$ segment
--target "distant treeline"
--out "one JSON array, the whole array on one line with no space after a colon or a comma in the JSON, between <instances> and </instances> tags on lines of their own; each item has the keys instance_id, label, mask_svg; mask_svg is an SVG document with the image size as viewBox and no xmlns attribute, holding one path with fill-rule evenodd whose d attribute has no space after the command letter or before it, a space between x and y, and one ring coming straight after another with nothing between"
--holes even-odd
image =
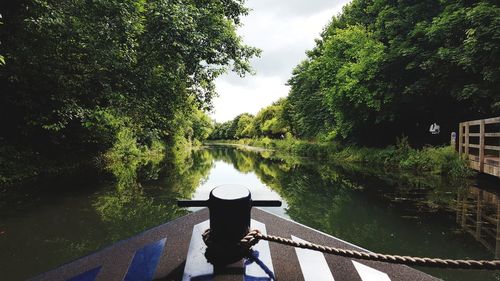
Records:
<instances>
[{"instance_id":1,"label":"distant treeline","mask_svg":"<svg viewBox=\"0 0 500 281\"><path fill-rule=\"evenodd\" d=\"M217 125L211 137L229 139L245 137L280 137L287 133L301 139L331 140L377 146L394 143L397 137L407 136L413 145L436 144L448 141L451 131L457 131L459 121L495 116L500 115L500 7L498 1L426 0L411 1L379 0L353 0L325 28L313 49L307 52L307 58L296 67L288 83L291 87L288 97L264 109L254 117L244 113L231 121ZM441 134L433 137L429 132L429 126L434 123L441 125Z\"/></svg>"},{"instance_id":2,"label":"distant treeline","mask_svg":"<svg viewBox=\"0 0 500 281\"><path fill-rule=\"evenodd\" d=\"M287 100L281 99L270 106L269 106L259 111L259 113L255 116L247 113L241 114L234 118L233 120L222 123L215 123L214 129L208 138L212 139L231 139L250 138L264 136L275 138L282 138L285 134L289 132L289 120L284 115L284 106Z\"/></svg>"},{"instance_id":3,"label":"distant treeline","mask_svg":"<svg viewBox=\"0 0 500 281\"><path fill-rule=\"evenodd\" d=\"M2 1L0 8L1 20L0 37L0 154L4 158L23 158L28 151L33 155L45 155L51 157L76 153L91 155L108 150L116 144L149 147L155 141L171 143L206 139L213 124L205 112L210 108L215 89L213 80L229 68L242 76L250 71L249 59L260 53L258 49L244 45L236 32L241 16L248 13L241 0L200 1L196 0L163 1L145 0L94 0L90 1L54 0L25 0L21 1Z\"/></svg>"}]
</instances>

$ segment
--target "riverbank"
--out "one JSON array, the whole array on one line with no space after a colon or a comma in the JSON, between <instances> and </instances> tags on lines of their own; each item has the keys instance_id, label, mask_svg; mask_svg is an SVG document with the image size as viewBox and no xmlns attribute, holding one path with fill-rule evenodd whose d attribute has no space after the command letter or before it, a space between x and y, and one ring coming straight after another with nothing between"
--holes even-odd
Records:
<instances>
[{"instance_id":1,"label":"riverbank","mask_svg":"<svg viewBox=\"0 0 500 281\"><path fill-rule=\"evenodd\" d=\"M153 141L150 146L140 145L133 139L119 140L107 152L93 153L59 151L48 154L35 151L29 147L22 147L4 144L0 143L0 191L9 189L14 186L28 185L37 182L49 182L61 177L73 176L77 177L81 174L97 174L101 172L111 172L111 174L115 174L118 167L134 168L141 163L151 162L158 163L167 157L173 160L179 158L182 152L193 148L192 143L176 143L172 145L167 150L167 145L158 141Z\"/></svg>"},{"instance_id":2,"label":"riverbank","mask_svg":"<svg viewBox=\"0 0 500 281\"><path fill-rule=\"evenodd\" d=\"M79 171L93 169L99 165L101 158L93 156L88 156L84 157L75 153L67 153L53 157L48 157L40 153L27 148L22 148L10 145L1 144L0 147L0 187L5 188L16 185L31 183L41 179L51 179L58 176L76 173Z\"/></svg>"},{"instance_id":3,"label":"riverbank","mask_svg":"<svg viewBox=\"0 0 500 281\"><path fill-rule=\"evenodd\" d=\"M398 141L396 145L385 147L387 148L372 148L352 146L343 146L334 142L319 142L307 141L290 138L280 140L267 138L262 138L258 139L221 140L206 142L213 144L233 144L264 148L290 153L304 157L311 157L323 160L328 161L374 165L388 169L404 171L410 171L416 174L431 174L447 176L456 179L464 179L471 176L475 173L468 167L466 161L460 158L453 148L448 146L436 147L425 147L421 149L415 149L410 146L405 138Z\"/></svg>"}]
</instances>

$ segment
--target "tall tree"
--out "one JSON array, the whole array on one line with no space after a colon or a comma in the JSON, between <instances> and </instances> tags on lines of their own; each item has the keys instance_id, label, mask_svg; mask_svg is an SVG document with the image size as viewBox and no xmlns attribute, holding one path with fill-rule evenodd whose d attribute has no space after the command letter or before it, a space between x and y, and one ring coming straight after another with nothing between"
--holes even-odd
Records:
<instances>
[{"instance_id":1,"label":"tall tree","mask_svg":"<svg viewBox=\"0 0 500 281\"><path fill-rule=\"evenodd\" d=\"M289 82L291 86L288 111L291 117L292 132L298 136L311 137L327 134L340 140L375 145L392 144L397 136L407 135L413 144L442 143L448 140L449 133L456 130L458 122L469 119L489 117L500 114L499 95L495 92L499 82L500 24L499 2L486 0L468 2L451 0L433 1L353 0L325 29L313 50L309 51L307 60L297 66ZM428 128L433 121L441 124L441 135L437 137L429 135ZM314 134L308 136L307 127L313 128Z\"/></svg>"},{"instance_id":2,"label":"tall tree","mask_svg":"<svg viewBox=\"0 0 500 281\"><path fill-rule=\"evenodd\" d=\"M101 0L85 1L25 0L2 2L0 8L4 23L0 30L1 53L9 63L0 68L0 124L4 141L33 145L33 138L37 139L36 150L52 148L82 149L87 152L103 150L110 147L116 138L120 126L127 126L140 143L148 144L152 139L167 139L178 133L179 120L185 115L198 114L191 104L195 103L197 109L208 109L211 105L211 98L215 95L214 79L229 68L242 76L251 71L249 59L259 53L258 49L244 45L236 32L241 16L248 13L241 0L223 0L215 1L193 0L160 1L152 0Z\"/></svg>"}]
</instances>

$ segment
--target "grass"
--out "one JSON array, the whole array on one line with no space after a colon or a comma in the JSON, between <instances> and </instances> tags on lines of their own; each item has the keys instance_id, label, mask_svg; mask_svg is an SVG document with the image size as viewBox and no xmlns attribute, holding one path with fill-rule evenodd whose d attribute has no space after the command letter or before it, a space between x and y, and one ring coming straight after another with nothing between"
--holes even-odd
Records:
<instances>
[{"instance_id":1,"label":"grass","mask_svg":"<svg viewBox=\"0 0 500 281\"><path fill-rule=\"evenodd\" d=\"M343 146L333 142L317 142L295 139L290 137L278 140L264 137L259 139L250 139L230 140L216 141L219 143L235 143L244 145L261 147L295 154L299 156L316 158L327 161L333 161L341 163L353 163L374 165L395 170L409 171L415 174L436 174L450 177L458 179L470 177L473 173L468 167L466 160L460 158L451 146L429 147L425 147L421 149L415 149L410 147L406 138L399 139L396 145L385 147L387 148L372 148L353 146Z\"/></svg>"}]
</instances>

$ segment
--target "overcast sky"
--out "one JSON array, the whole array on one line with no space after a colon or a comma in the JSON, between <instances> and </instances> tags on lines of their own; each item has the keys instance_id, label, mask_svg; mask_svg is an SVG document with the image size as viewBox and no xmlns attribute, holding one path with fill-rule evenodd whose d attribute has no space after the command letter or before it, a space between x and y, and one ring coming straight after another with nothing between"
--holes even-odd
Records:
<instances>
[{"instance_id":1,"label":"overcast sky","mask_svg":"<svg viewBox=\"0 0 500 281\"><path fill-rule=\"evenodd\" d=\"M246 44L260 48L262 52L261 57L252 60L252 66L256 72L254 76L248 75L244 78L240 78L236 75L230 73L219 77L216 81L216 85L219 96L214 101L214 111L210 114L218 123L230 120L239 114L246 112L255 114L262 108L287 95L290 88L285 85L294 67L305 58L305 51L314 48L314 39L319 38L320 33L333 16L338 14L343 7L350 0L248 0L245 5L253 10L248 15L242 19L243 26L239 28L238 32Z\"/></svg>"}]
</instances>

